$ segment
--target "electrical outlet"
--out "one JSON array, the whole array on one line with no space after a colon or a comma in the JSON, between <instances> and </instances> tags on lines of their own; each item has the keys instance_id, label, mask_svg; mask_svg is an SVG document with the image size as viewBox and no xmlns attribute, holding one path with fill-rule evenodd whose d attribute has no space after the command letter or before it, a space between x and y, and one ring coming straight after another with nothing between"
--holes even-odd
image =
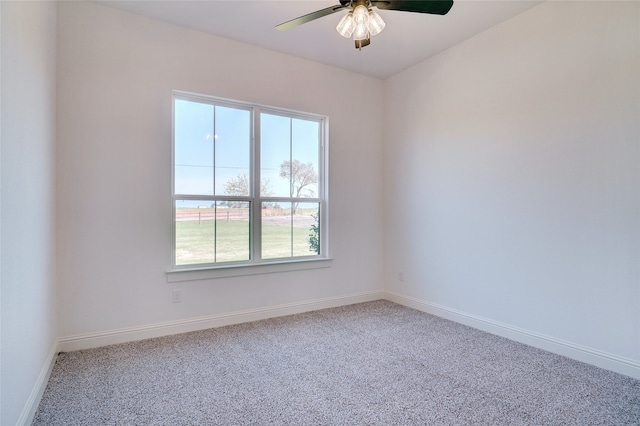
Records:
<instances>
[{"instance_id":1,"label":"electrical outlet","mask_svg":"<svg viewBox=\"0 0 640 426\"><path fill-rule=\"evenodd\" d=\"M181 289L174 289L172 292L172 302L175 303L181 303L182 300L181 295Z\"/></svg>"}]
</instances>

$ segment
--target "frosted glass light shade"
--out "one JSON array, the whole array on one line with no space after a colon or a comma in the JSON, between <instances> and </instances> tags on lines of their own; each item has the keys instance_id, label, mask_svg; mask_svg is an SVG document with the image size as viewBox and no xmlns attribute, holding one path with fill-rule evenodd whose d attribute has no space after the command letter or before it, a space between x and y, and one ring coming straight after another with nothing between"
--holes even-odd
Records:
<instances>
[{"instance_id":1,"label":"frosted glass light shade","mask_svg":"<svg viewBox=\"0 0 640 426\"><path fill-rule=\"evenodd\" d=\"M354 40L359 40L369 38L369 16L368 9L364 5L359 5L354 8L353 13L353 17L355 24L355 29L353 35Z\"/></svg>"},{"instance_id":2,"label":"frosted glass light shade","mask_svg":"<svg viewBox=\"0 0 640 426\"><path fill-rule=\"evenodd\" d=\"M375 10L371 9L369 12L369 31L371 36L374 36L378 34L383 30L386 25L381 17Z\"/></svg>"},{"instance_id":3,"label":"frosted glass light shade","mask_svg":"<svg viewBox=\"0 0 640 426\"><path fill-rule=\"evenodd\" d=\"M360 40L369 38L369 31L368 26L364 25L357 25L354 31L353 35L353 39L356 40Z\"/></svg>"},{"instance_id":4,"label":"frosted glass light shade","mask_svg":"<svg viewBox=\"0 0 640 426\"><path fill-rule=\"evenodd\" d=\"M353 10L353 18L355 22L356 25L362 25L360 24L367 25L368 23L369 15L367 7L362 5L357 5Z\"/></svg>"},{"instance_id":5,"label":"frosted glass light shade","mask_svg":"<svg viewBox=\"0 0 640 426\"><path fill-rule=\"evenodd\" d=\"M353 12L349 11L339 22L336 29L340 35L346 38L350 38L354 31L356 26L353 16Z\"/></svg>"}]
</instances>

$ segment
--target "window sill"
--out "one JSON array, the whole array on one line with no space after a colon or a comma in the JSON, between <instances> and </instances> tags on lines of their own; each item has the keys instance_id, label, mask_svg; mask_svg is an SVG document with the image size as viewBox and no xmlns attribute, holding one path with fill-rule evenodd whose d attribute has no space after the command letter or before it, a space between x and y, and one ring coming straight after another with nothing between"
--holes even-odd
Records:
<instances>
[{"instance_id":1,"label":"window sill","mask_svg":"<svg viewBox=\"0 0 640 426\"><path fill-rule=\"evenodd\" d=\"M166 273L167 282L179 282L210 279L255 275L284 272L325 268L329 268L332 262L332 258L316 258L312 259L280 261L269 263L263 263L248 265L236 265L202 268L185 269L168 271Z\"/></svg>"}]
</instances>

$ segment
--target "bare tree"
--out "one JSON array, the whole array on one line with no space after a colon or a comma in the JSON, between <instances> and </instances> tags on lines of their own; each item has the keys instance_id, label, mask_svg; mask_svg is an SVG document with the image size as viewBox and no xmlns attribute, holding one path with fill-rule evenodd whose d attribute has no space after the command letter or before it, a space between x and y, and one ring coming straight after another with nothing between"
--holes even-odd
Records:
<instances>
[{"instance_id":1,"label":"bare tree","mask_svg":"<svg viewBox=\"0 0 640 426\"><path fill-rule=\"evenodd\" d=\"M246 174L238 175L236 177L231 179L224 184L224 189L226 194L230 195L243 196L249 196L249 183L248 178Z\"/></svg>"},{"instance_id":2,"label":"bare tree","mask_svg":"<svg viewBox=\"0 0 640 426\"><path fill-rule=\"evenodd\" d=\"M280 166L280 171L279 176L282 178L288 179L290 184L290 197L295 198L299 198L305 195L313 196L314 192L312 188L307 187L318 182L318 175L312 162L304 163L296 159L291 162L289 161L284 161ZM295 215L298 206L297 202L292 203L292 211Z\"/></svg>"},{"instance_id":3,"label":"bare tree","mask_svg":"<svg viewBox=\"0 0 640 426\"><path fill-rule=\"evenodd\" d=\"M230 195L239 196L249 196L249 180L246 174L241 174L243 175L238 175L234 178L231 179L224 184L224 189L226 194ZM270 189L270 183L268 179L266 179L261 182L260 193L261 197L271 196L272 192ZM236 203L230 201L230 207L236 207Z\"/></svg>"}]
</instances>

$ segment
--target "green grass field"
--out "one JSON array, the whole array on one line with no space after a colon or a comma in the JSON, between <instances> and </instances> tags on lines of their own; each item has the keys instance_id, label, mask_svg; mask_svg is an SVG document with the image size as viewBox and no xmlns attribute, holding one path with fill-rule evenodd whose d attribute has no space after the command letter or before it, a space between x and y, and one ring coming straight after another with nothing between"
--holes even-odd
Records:
<instances>
[{"instance_id":1,"label":"green grass field","mask_svg":"<svg viewBox=\"0 0 640 426\"><path fill-rule=\"evenodd\" d=\"M176 265L183 265L205 263L239 261L249 260L249 243L250 235L249 222L245 220L231 220L219 219L215 222L211 220L188 220L176 222ZM292 226L288 224L277 224L263 223L262 228L262 259L269 259L317 254L309 249L309 240L310 228L308 224L301 226Z\"/></svg>"}]
</instances>

